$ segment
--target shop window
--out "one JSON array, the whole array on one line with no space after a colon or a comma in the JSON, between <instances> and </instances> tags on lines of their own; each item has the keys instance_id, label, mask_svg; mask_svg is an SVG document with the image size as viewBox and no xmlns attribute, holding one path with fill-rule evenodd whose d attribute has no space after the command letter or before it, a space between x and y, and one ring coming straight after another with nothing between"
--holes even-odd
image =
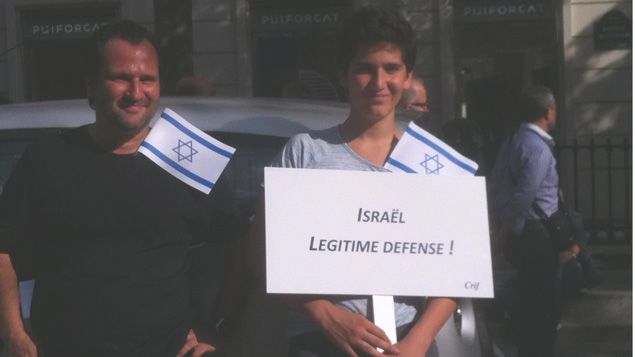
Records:
<instances>
[{"instance_id":1,"label":"shop window","mask_svg":"<svg viewBox=\"0 0 635 357\"><path fill-rule=\"evenodd\" d=\"M251 0L250 5L250 21L252 32L252 45L254 96L279 97L312 99L338 101L344 98L343 91L338 84L334 54L335 33L342 19L352 7L349 1L310 1L302 2L281 0L275 1L261 1Z\"/></svg>"},{"instance_id":2,"label":"shop window","mask_svg":"<svg viewBox=\"0 0 635 357\"><path fill-rule=\"evenodd\" d=\"M82 98L86 96L84 79L81 70L85 51L91 34L102 25L118 17L118 8L110 6L101 6L87 7L83 6L66 8L51 7L23 10L21 14L23 26L22 31L24 42L24 54L26 86L26 99L32 101L51 100L77 98Z\"/></svg>"},{"instance_id":3,"label":"shop window","mask_svg":"<svg viewBox=\"0 0 635 357\"><path fill-rule=\"evenodd\" d=\"M154 0L156 32L160 62L160 73L163 95L174 95L176 92L178 80L193 75L193 62L192 55L193 51L192 28L192 0Z\"/></svg>"}]
</instances>

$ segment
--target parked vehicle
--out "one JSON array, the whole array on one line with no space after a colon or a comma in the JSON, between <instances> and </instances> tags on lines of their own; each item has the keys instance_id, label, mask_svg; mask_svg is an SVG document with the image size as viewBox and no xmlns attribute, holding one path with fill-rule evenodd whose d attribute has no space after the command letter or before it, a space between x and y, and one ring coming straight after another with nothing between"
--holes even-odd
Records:
<instances>
[{"instance_id":1,"label":"parked vehicle","mask_svg":"<svg viewBox=\"0 0 635 357\"><path fill-rule=\"evenodd\" d=\"M292 135L306 131L324 129L341 123L348 114L349 106L344 103L266 99L162 97L160 107L169 107L196 126L223 142L238 149L223 175L231 188L233 203L245 217L253 214L255 202L263 180L263 169ZM86 100L72 100L6 105L0 105L0 187L5 183L25 147L34 140L45 135L53 135L68 129L94 122L94 114ZM248 345L234 346L233 356L270 356L284 355L286 348L284 322L273 317L275 312L281 312L264 295L251 298L241 332L243 340L256 341ZM449 319L437 337L437 344L441 356L469 356L480 357L482 343L479 337L479 329L471 299L461 299L460 307L453 318ZM205 258L217 276L222 266L223 256L221 249L210 249ZM28 319L32 282L22 282L23 316ZM398 113L398 120L405 125L416 118L416 113ZM211 300L202 308L208 311L217 286L210 285L207 290ZM218 279L210 279L211 285ZM271 341L283 341L272 345ZM272 328L262 328L273 325L278 327Z\"/></svg>"}]
</instances>

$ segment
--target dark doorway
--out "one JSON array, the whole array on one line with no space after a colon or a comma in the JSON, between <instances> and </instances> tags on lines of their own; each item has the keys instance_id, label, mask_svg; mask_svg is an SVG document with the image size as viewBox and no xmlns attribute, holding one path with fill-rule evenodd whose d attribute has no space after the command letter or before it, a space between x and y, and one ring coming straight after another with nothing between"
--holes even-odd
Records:
<instances>
[{"instance_id":1,"label":"dark doorway","mask_svg":"<svg viewBox=\"0 0 635 357\"><path fill-rule=\"evenodd\" d=\"M341 21L351 8L350 1L332 0L313 0L300 2L287 0L265 1L251 0L250 5L250 21L252 25L253 83L255 96L301 98L327 100L341 100L344 96L338 84L334 54L335 32Z\"/></svg>"},{"instance_id":2,"label":"dark doorway","mask_svg":"<svg viewBox=\"0 0 635 357\"><path fill-rule=\"evenodd\" d=\"M177 83L181 78L192 76L193 72L193 67L192 10L192 0L154 0L156 33L160 63L160 75L162 88L161 90L163 95L174 95L177 91Z\"/></svg>"},{"instance_id":3,"label":"dark doorway","mask_svg":"<svg viewBox=\"0 0 635 357\"><path fill-rule=\"evenodd\" d=\"M74 40L72 41L47 41L37 42L32 45L30 49L30 56L29 61L30 65L31 87L29 100L52 100L76 98L82 98L86 97L86 91L82 71L80 70L82 63L81 63L87 44L87 40Z\"/></svg>"},{"instance_id":4,"label":"dark doorway","mask_svg":"<svg viewBox=\"0 0 635 357\"><path fill-rule=\"evenodd\" d=\"M255 46L256 50L254 68L254 96L279 97L330 100L338 100L342 98L341 90L338 85L334 59L333 39L328 35L309 32L305 33L264 35L258 38Z\"/></svg>"},{"instance_id":5,"label":"dark doorway","mask_svg":"<svg viewBox=\"0 0 635 357\"><path fill-rule=\"evenodd\" d=\"M529 85L540 84L551 88L556 95L559 91L557 87L557 45L556 26L553 18L528 21L508 21L456 24L455 29L455 45L459 98L461 104L460 117L455 120L467 119L481 143L486 146L485 151L480 153L482 172L487 173L498 145L518 124L518 97L523 88Z\"/></svg>"},{"instance_id":6,"label":"dark doorway","mask_svg":"<svg viewBox=\"0 0 635 357\"><path fill-rule=\"evenodd\" d=\"M465 114L487 128L495 131L504 127L504 123L517 117L516 99L523 87L533 84L546 85L556 92L557 43L554 23L549 21L474 24L458 26L457 53L460 85L464 90Z\"/></svg>"}]
</instances>

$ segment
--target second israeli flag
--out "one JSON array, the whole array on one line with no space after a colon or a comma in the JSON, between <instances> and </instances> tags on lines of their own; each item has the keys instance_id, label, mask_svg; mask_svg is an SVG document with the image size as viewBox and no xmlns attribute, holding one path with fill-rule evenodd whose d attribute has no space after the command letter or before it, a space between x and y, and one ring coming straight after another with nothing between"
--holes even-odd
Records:
<instances>
[{"instance_id":1,"label":"second israeli flag","mask_svg":"<svg viewBox=\"0 0 635 357\"><path fill-rule=\"evenodd\" d=\"M139 151L162 168L185 183L207 194L211 191L222 172L234 153L235 149L215 139L192 125L174 111L166 108L139 149Z\"/></svg>"},{"instance_id":2,"label":"second israeli flag","mask_svg":"<svg viewBox=\"0 0 635 357\"><path fill-rule=\"evenodd\" d=\"M463 156L448 145L423 129L411 122L391 154L385 165L386 168L392 171L401 171L411 173L419 173L429 175L473 175L477 172L478 166L475 162Z\"/></svg>"}]
</instances>

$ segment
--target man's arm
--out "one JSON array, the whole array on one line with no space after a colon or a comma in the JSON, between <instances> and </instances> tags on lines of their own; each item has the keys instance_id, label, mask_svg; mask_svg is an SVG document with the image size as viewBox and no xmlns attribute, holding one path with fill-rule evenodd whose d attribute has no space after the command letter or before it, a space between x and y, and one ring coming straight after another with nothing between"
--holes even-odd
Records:
<instances>
[{"instance_id":1,"label":"man's arm","mask_svg":"<svg viewBox=\"0 0 635 357\"><path fill-rule=\"evenodd\" d=\"M429 298L425 311L417 321L406 336L401 341L396 344L400 351L400 356L424 356L441 328L456 309L457 305L455 299L439 297L440 298Z\"/></svg>"},{"instance_id":2,"label":"man's arm","mask_svg":"<svg viewBox=\"0 0 635 357\"><path fill-rule=\"evenodd\" d=\"M37 356L37 350L35 345L25 330L21 317L20 310L20 302L18 282L11 260L8 254L0 253L0 336L6 344L9 357L18 356Z\"/></svg>"}]
</instances>

